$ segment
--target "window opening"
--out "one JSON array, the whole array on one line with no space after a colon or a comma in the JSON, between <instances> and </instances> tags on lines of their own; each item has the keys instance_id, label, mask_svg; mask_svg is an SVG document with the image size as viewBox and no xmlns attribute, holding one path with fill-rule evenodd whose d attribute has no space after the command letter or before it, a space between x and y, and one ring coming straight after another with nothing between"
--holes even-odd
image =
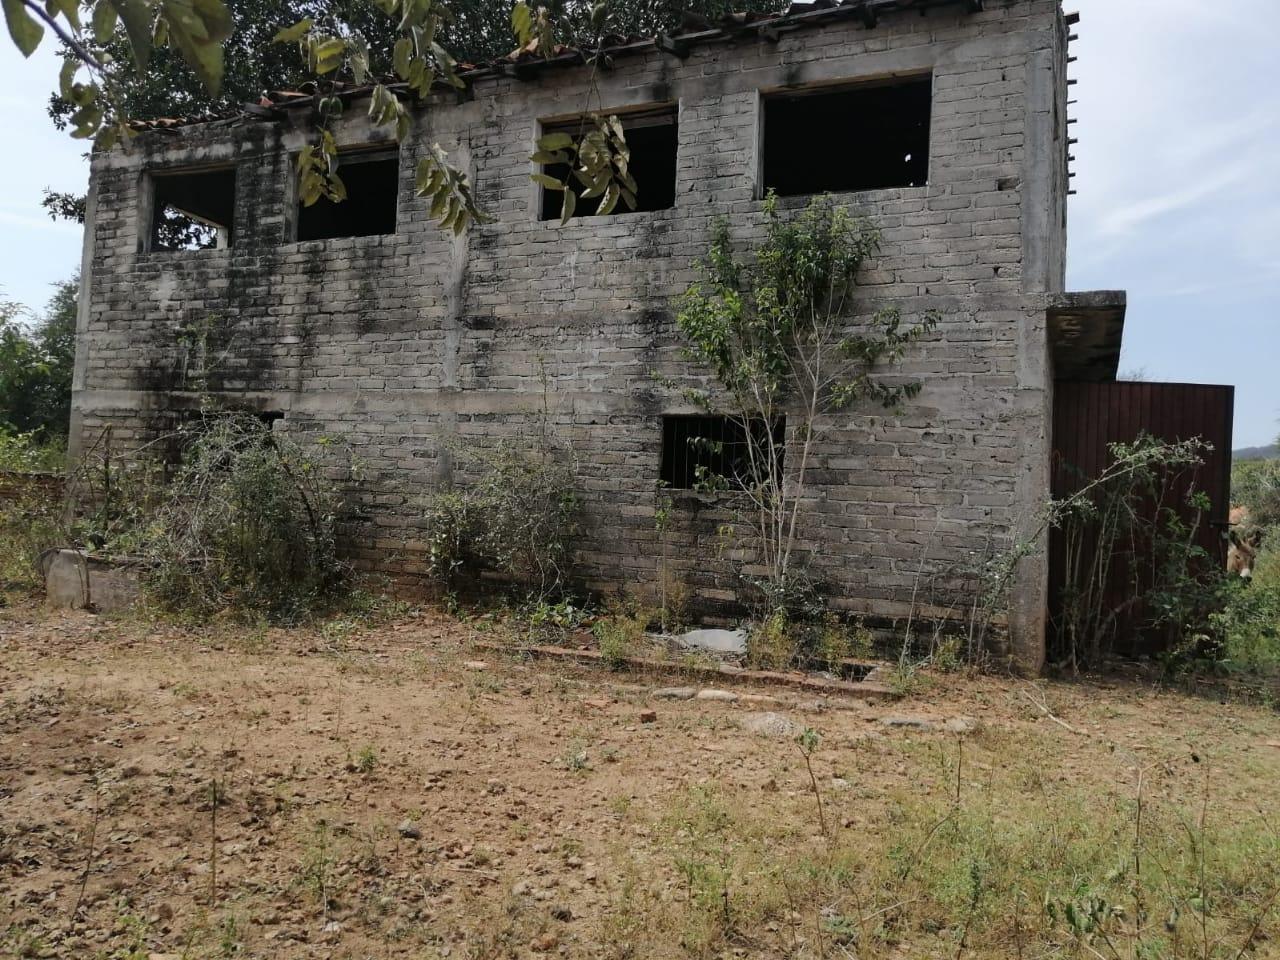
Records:
<instances>
[{"instance_id":1,"label":"window opening","mask_svg":"<svg viewBox=\"0 0 1280 960\"><path fill-rule=\"evenodd\" d=\"M748 444L754 444L756 464L768 459L769 439L764 419L753 419L745 423L730 417L703 415L664 416L661 470L661 482L672 488L710 491L727 488L739 488L751 484L754 475L752 453ZM782 474L785 433L785 416L773 421L772 436L775 453L774 478Z\"/></svg>"},{"instance_id":2,"label":"window opening","mask_svg":"<svg viewBox=\"0 0 1280 960\"><path fill-rule=\"evenodd\" d=\"M676 107L667 107L659 110L619 115L630 154L629 171L635 180L637 206L634 212L621 203L612 211L613 215L669 209L675 205L678 134ZM563 182L567 179L577 198L574 217L595 216L600 206L601 197L583 198L582 194L587 188L571 173L568 164L546 164L541 171ZM560 191L543 189L539 219L546 220L560 220L563 198ZM580 120L543 125L543 134L566 133L576 138L585 128Z\"/></svg>"},{"instance_id":3,"label":"window opening","mask_svg":"<svg viewBox=\"0 0 1280 960\"><path fill-rule=\"evenodd\" d=\"M869 190L922 185L928 182L932 88L932 76L838 88L771 94L763 102L763 183L765 190L774 190L781 196Z\"/></svg>"},{"instance_id":4,"label":"window opening","mask_svg":"<svg viewBox=\"0 0 1280 960\"><path fill-rule=\"evenodd\" d=\"M152 219L149 238L149 249L153 251L185 251L228 247L232 244L235 200L236 172L234 168L227 169L152 173Z\"/></svg>"},{"instance_id":5,"label":"window opening","mask_svg":"<svg viewBox=\"0 0 1280 960\"><path fill-rule=\"evenodd\" d=\"M397 150L339 153L338 175L346 191L347 199L336 203L324 197L310 206L298 205L296 240L302 241L393 234L396 230L399 184L399 159Z\"/></svg>"}]
</instances>

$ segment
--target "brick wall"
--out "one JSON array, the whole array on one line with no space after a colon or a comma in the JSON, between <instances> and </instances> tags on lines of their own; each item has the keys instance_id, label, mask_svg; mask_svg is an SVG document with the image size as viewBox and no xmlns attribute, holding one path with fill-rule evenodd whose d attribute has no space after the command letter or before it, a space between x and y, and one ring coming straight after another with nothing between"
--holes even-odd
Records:
<instances>
[{"instance_id":1,"label":"brick wall","mask_svg":"<svg viewBox=\"0 0 1280 960\"><path fill-rule=\"evenodd\" d=\"M679 358L671 301L692 279L714 217L727 217L736 239L758 237L762 220L757 158L760 90L933 70L930 184L841 197L883 230L884 250L863 279L867 305L894 304L910 319L936 308L943 320L894 373L924 380L924 391L899 412L851 411L831 421L815 467L809 545L839 609L888 619L908 614L921 573L942 576L973 556L1007 544L1047 491L1048 374L1043 294L1061 290L1065 249L1065 35L1055 0L990 0L980 14L949 7L885 18L871 31L851 23L784 34L780 40L700 46L684 61L655 52L622 60L600 79L603 103L612 109L662 101L679 103L678 197L673 210L574 220L566 226L537 220L538 194L528 157L540 120L573 114L583 101L587 76L582 69L479 81L466 103L445 97L415 117L414 133L402 147L398 229L392 236L287 243L295 205L291 156L308 138L302 110L283 123L217 123L140 136L129 149L94 158L73 430L82 443L111 426L117 443L145 443L193 398L204 369L209 387L246 406L285 414L277 429L319 432L349 441L367 467L352 550L368 566L406 575L422 569L421 517L433 491L450 479L457 447L523 434L546 398L557 438L572 447L589 530L579 557L584 578L595 586L652 587L657 549L653 518L663 413L690 412L677 393L657 386L653 370L684 384L701 381ZM233 160L238 170L235 246L222 251L139 253L148 169ZM411 191L416 158L435 141L469 170L481 203L496 219L455 239L441 232ZM669 540L672 560L706 602L728 601L733 562L711 557L721 505L683 494ZM1042 635L1043 568L1035 557L1024 565L1012 626L1015 649L1030 664ZM381 141L352 108L337 132L342 145Z\"/></svg>"}]
</instances>

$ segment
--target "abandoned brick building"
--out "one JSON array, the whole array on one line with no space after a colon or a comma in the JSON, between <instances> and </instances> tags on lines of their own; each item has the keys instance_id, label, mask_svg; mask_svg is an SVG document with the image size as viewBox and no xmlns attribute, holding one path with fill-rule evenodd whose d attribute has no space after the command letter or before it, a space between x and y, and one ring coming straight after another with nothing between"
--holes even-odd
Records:
<instances>
[{"instance_id":1,"label":"abandoned brick building","mask_svg":"<svg viewBox=\"0 0 1280 960\"><path fill-rule=\"evenodd\" d=\"M791 209L827 190L881 228L884 248L862 280L868 303L895 303L909 319L937 309L942 320L894 372L923 381L923 392L897 410L851 410L825 436L816 468L809 545L836 609L888 620L909 613L922 570L938 571L1008 545L1048 496L1053 379L1114 379L1124 296L1064 294L1068 173L1068 17L1053 0L849 0L796 5L785 14L692 24L676 35L619 42L598 79L603 107L622 116L634 153L642 209L559 221L557 201L530 179L534 139L578 115L589 79L576 54L505 61L465 70L466 92L441 94L398 146L352 106L336 128L350 201L299 208L293 158L312 135L313 98L281 94L232 118L155 122L129 145L92 158L72 436L82 449L109 428L117 448L146 442L209 391L273 419L275 430L317 432L350 442L366 467L349 548L367 566L402 575L423 569L422 517L432 493L450 480L455 446L526 434L546 384L553 431L572 448L585 519L578 565L589 585L651 587L656 576L655 485L689 485L671 450L697 411L653 375L694 383L703 375L681 360L671 301L693 280L714 218L727 217L734 236L748 239L761 223L762 197L774 189ZM455 237L432 222L414 192L413 167L434 142L467 171L490 221ZM711 604L733 599L705 519L707 496L677 491L670 554L696 596ZM1032 670L1043 660L1048 565L1039 552L1021 562L1008 623L1010 652ZM212 232L195 245L165 232L170 209L195 217Z\"/></svg>"}]
</instances>

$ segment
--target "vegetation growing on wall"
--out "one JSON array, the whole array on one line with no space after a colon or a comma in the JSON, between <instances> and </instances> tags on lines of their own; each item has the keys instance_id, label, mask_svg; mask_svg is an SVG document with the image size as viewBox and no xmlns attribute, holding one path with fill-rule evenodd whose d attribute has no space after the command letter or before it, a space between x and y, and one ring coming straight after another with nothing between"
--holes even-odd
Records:
<instances>
[{"instance_id":1,"label":"vegetation growing on wall","mask_svg":"<svg viewBox=\"0 0 1280 960\"><path fill-rule=\"evenodd\" d=\"M736 501L755 561L745 574L753 590L752 601L766 623L783 621L809 609L812 587L802 546L809 520L803 504L816 494L809 481L816 450L836 413L861 411L871 403L888 409L917 394L922 384L887 380L878 375L901 359L909 345L932 330L938 319L931 313L908 325L896 308L872 309L857 295L858 273L879 249L879 235L873 226L825 196L813 199L799 215L786 215L772 194L764 204L763 238L749 250L735 249L726 222L714 226L709 254L701 265L702 278L680 297L677 324L686 341L686 357L711 372L717 388L711 391L685 391L685 396L709 412L726 415L740 427L747 463L737 475L707 478L707 483ZM786 431L756 425L779 425L785 417Z\"/></svg>"}]
</instances>

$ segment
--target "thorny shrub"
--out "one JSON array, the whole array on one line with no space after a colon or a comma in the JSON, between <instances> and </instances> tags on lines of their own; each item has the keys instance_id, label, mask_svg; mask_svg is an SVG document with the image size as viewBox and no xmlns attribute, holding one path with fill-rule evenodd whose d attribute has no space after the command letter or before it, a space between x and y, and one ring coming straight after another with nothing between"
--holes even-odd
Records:
<instances>
[{"instance_id":1,"label":"thorny shrub","mask_svg":"<svg viewBox=\"0 0 1280 960\"><path fill-rule=\"evenodd\" d=\"M538 451L504 442L491 450L468 454L472 461L465 468L469 483L434 496L426 517L430 572L445 587L453 589L463 575L471 577L488 570L533 592L539 599L554 596L564 589L578 526L579 504L575 494L572 468L562 450L544 443Z\"/></svg>"},{"instance_id":2,"label":"thorny shrub","mask_svg":"<svg viewBox=\"0 0 1280 960\"><path fill-rule=\"evenodd\" d=\"M224 610L253 612L275 622L296 622L331 601L349 572L337 555L335 529L341 497L319 456L255 418L231 414L205 418L194 427L181 464L156 515L138 537L138 549L149 563L148 590L161 604L175 610L206 616Z\"/></svg>"}]
</instances>

